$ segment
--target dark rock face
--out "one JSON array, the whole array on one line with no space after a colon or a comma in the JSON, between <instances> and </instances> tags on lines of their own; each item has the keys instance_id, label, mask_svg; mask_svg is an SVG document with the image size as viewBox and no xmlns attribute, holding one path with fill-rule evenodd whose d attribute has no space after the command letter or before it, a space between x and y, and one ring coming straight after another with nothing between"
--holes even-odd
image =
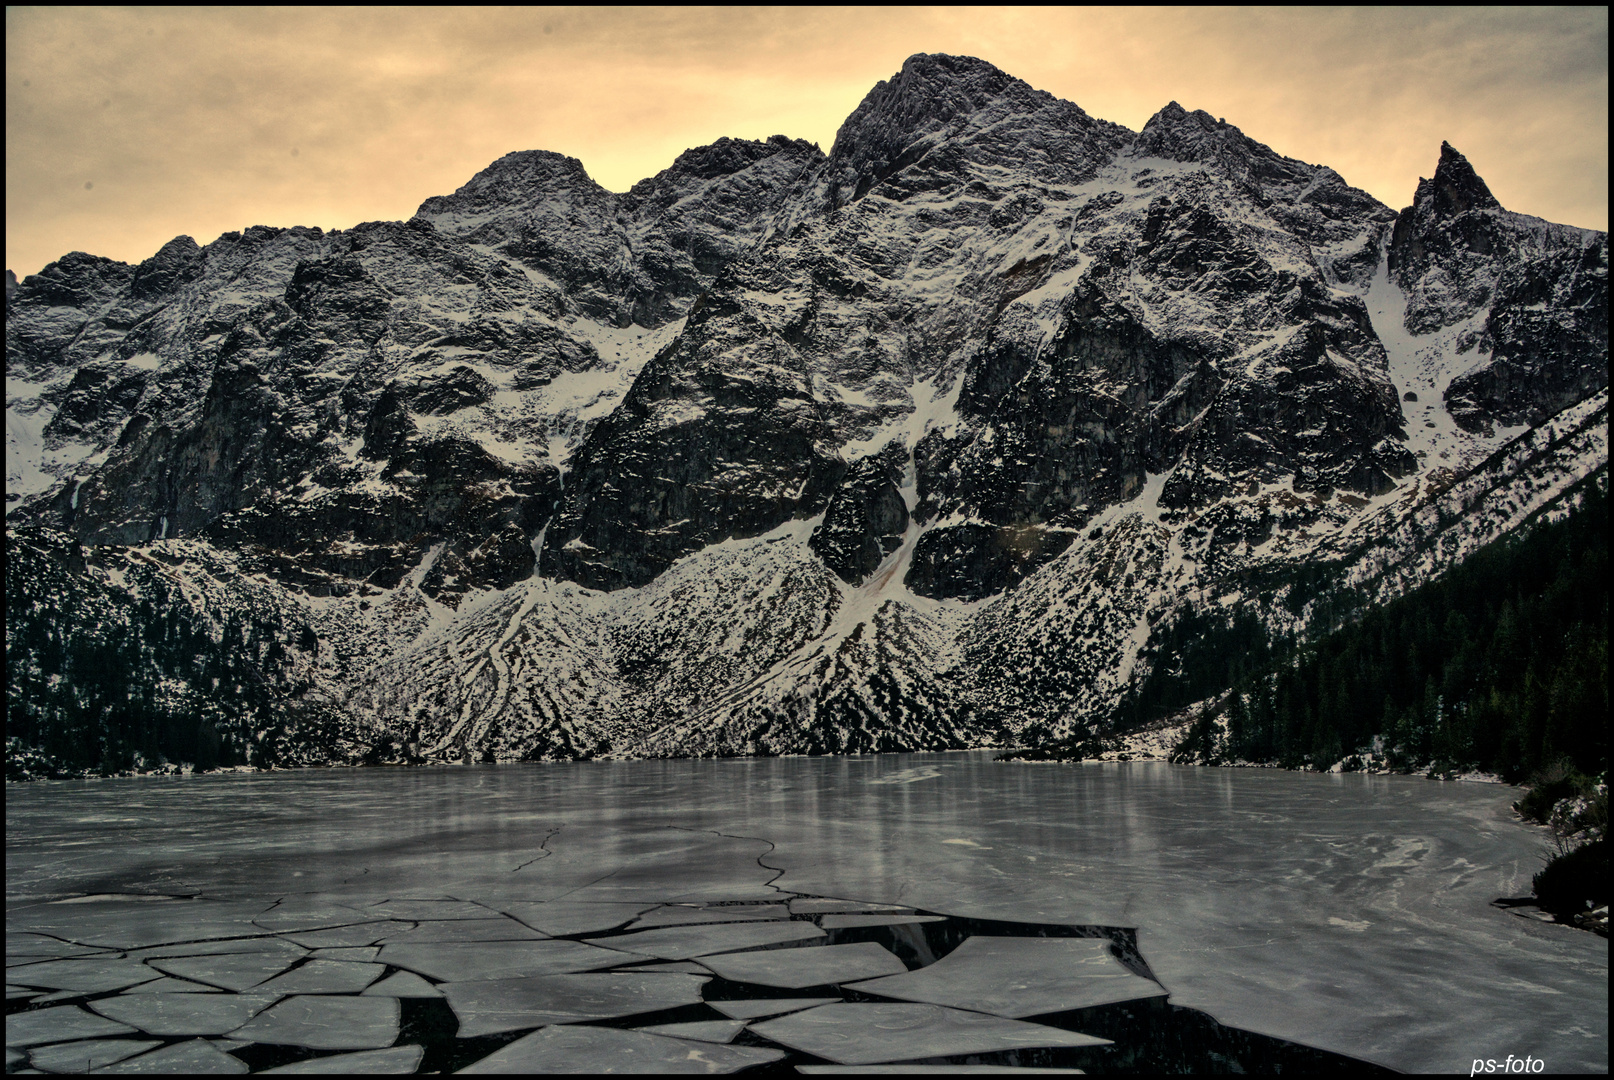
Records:
<instances>
[{"instance_id":1,"label":"dark rock face","mask_svg":"<svg viewBox=\"0 0 1614 1080\"><path fill-rule=\"evenodd\" d=\"M319 675L379 718L409 716L403 741L524 758L605 752L746 753L960 747L1016 730L1022 716L1072 716L1119 689L1173 590L1210 589L1253 559L1304 560L1310 530L1344 529L1377 495L1445 490L1498 427L1540 423L1607 387L1607 236L1508 213L1452 147L1399 216L1327 168L1285 157L1222 120L1170 103L1134 134L970 57L916 55L866 95L829 151L781 136L698 146L621 195L603 190L575 159L539 150L506 155L405 222L370 222L342 232L254 227L201 246L181 235L136 267L74 252L7 290L8 520L66 534L65 544L150 547L213 579L217 561L266 577L277 603L346 611L344 668ZM452 616L454 647L417 635ZM1440 407L1470 434L1448 442Z\"/></svg>"},{"instance_id":2,"label":"dark rock face","mask_svg":"<svg viewBox=\"0 0 1614 1080\"><path fill-rule=\"evenodd\" d=\"M433 223L443 234L489 246L549 278L575 310L615 325L658 326L679 316L719 270L749 249L807 170L823 158L815 144L775 136L764 142L728 139L683 153L671 167L617 196L596 185L578 160L543 151L519 152L498 160L452 195L428 198L417 212L416 219Z\"/></svg>"},{"instance_id":3,"label":"dark rock face","mask_svg":"<svg viewBox=\"0 0 1614 1080\"><path fill-rule=\"evenodd\" d=\"M549 533L540 570L601 589L642 585L661 573L678 557L724 539L761 534L794 517L809 515L822 507L846 466L834 452L830 431L810 391L810 374L791 346L736 306L712 300L696 310L676 344L647 364L620 408L601 424L574 457L566 507Z\"/></svg>"},{"instance_id":4,"label":"dark rock face","mask_svg":"<svg viewBox=\"0 0 1614 1080\"><path fill-rule=\"evenodd\" d=\"M1452 380L1445 393L1445 405L1459 424L1472 431L1489 431L1493 425L1536 423L1607 385L1607 234L1548 223L1504 210L1466 159L1444 142L1434 179L1420 180L1414 202L1397 217L1389 251L1390 274L1407 295L1406 329L1423 334L1483 317L1482 325L1459 341L1462 351L1479 350L1480 361Z\"/></svg>"},{"instance_id":5,"label":"dark rock face","mask_svg":"<svg viewBox=\"0 0 1614 1080\"><path fill-rule=\"evenodd\" d=\"M938 527L925 533L916 545L906 582L913 591L924 596L979 600L1014 585L1044 563L1063 552L1076 535L1073 531L1046 529L1030 525L992 526L974 523Z\"/></svg>"},{"instance_id":6,"label":"dark rock face","mask_svg":"<svg viewBox=\"0 0 1614 1080\"><path fill-rule=\"evenodd\" d=\"M826 506L824 523L814 530L808 546L844 581L857 586L890 554L900 546L909 522L909 514L897 485L902 471L894 453L863 458L849 469Z\"/></svg>"}]
</instances>

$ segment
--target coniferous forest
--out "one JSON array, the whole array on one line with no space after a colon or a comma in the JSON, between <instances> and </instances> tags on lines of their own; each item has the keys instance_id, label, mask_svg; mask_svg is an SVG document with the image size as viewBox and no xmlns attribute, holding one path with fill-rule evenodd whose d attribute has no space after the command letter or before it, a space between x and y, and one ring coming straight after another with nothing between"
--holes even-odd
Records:
<instances>
[{"instance_id":1,"label":"coniferous forest","mask_svg":"<svg viewBox=\"0 0 1614 1080\"><path fill-rule=\"evenodd\" d=\"M1595 483L1587 483L1581 502L1558 521L1541 521L1521 534L1488 545L1435 581L1363 614L1358 620L1301 646L1288 639L1268 640L1254 621L1202 636L1200 653L1179 666L1179 694L1215 694L1214 674L1233 673L1232 692L1213 699L1177 750L1183 760L1269 762L1291 767L1361 766L1353 751L1373 751L1388 767L1446 773L1480 768L1515 783L1563 761L1587 776L1607 769L1608 673L1607 661L1608 573L1607 498ZM1146 684L1122 706L1134 719L1165 692Z\"/></svg>"}]
</instances>

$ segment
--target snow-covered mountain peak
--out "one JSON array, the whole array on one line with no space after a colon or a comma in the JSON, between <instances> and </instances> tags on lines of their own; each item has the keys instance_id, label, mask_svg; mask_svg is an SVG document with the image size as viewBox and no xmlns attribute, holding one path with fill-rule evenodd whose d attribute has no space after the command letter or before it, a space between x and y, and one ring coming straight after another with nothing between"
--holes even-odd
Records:
<instances>
[{"instance_id":1,"label":"snow-covered mountain peak","mask_svg":"<svg viewBox=\"0 0 1614 1080\"><path fill-rule=\"evenodd\" d=\"M608 199L611 194L590 178L581 160L546 150L527 150L508 154L493 162L451 195L430 197L421 204L416 216L435 221L449 214L471 214L536 202L546 198L585 199Z\"/></svg>"},{"instance_id":2,"label":"snow-covered mountain peak","mask_svg":"<svg viewBox=\"0 0 1614 1080\"><path fill-rule=\"evenodd\" d=\"M346 642L321 681L386 737L431 753L570 756L610 746L651 753L963 746L1036 717L1055 728L1121 691L1152 633L1191 594L1235 595L1248 571L1276 577L1398 527L1390 519L1518 432L1596 394L1607 382L1607 236L1507 213L1451 147L1401 217L1327 168L1286 157L1222 120L1172 101L1135 134L968 56L918 55L865 96L831 149L782 136L695 146L624 194L605 191L575 158L537 150L505 155L407 222L372 222L339 232L253 227L201 247L179 236L137 266L74 252L7 291L8 516L90 543L160 551L207 578L227 562L274 610Z\"/></svg>"}]
</instances>

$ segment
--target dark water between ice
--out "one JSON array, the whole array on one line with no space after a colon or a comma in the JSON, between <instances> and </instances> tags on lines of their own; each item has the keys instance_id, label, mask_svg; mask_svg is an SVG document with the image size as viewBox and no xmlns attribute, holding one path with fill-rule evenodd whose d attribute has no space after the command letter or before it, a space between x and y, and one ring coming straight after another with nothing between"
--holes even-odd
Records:
<instances>
[{"instance_id":1,"label":"dark water between ice","mask_svg":"<svg viewBox=\"0 0 1614 1080\"><path fill-rule=\"evenodd\" d=\"M835 897L945 917L901 928L834 928L808 945L878 943L913 967L928 966L904 942L922 942L938 962L968 936L1102 935L1169 995L1034 1016L1033 1021L1112 1040L1111 1046L924 1055L948 1060L1077 1066L1092 1071L1174 1068L1316 1069L1329 1063L1307 1046L1407 1070L1466 1071L1473 1059L1534 1055L1552 1070L1607 1070L1607 942L1578 930L1530 922L1489 906L1495 897L1527 894L1544 836L1510 818L1511 788L1388 777L1201 769L1150 763L1071 766L996 763L978 753L305 772L7 786L8 968L15 983L44 956L8 954L43 938L102 946L83 968L176 938L170 911L202 911L195 940L290 931L252 919L268 905L338 924L333 911L397 912L399 934L416 933L422 909L398 904L456 901L527 911L778 903L790 897ZM522 1033L455 1042L455 1014L443 999L402 999L398 1039L429 1047L424 1067L458 1066ZM851 1005L891 1000L844 986L784 991L719 977L701 985L702 1002L742 996L839 996ZM632 1027L711 1020L710 1003L597 1022ZM215 1043L258 1068L315 1052ZM790 1025L751 1023L729 1046L778 1047ZM198 901L52 903L90 893L205 897ZM37 996L12 1000L9 1010L78 1007L121 986L39 1004ZM830 1059L795 1049L774 1067Z\"/></svg>"}]
</instances>

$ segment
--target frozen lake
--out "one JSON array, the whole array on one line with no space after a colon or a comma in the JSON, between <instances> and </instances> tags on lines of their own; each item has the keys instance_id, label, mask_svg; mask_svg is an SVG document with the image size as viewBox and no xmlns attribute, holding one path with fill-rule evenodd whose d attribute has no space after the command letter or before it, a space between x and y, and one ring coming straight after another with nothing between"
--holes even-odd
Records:
<instances>
[{"instance_id":1,"label":"frozen lake","mask_svg":"<svg viewBox=\"0 0 1614 1080\"><path fill-rule=\"evenodd\" d=\"M1065 766L991 762L989 753L351 770L7 785L8 1070L32 1052L36 1066L242 1070L265 1045L362 1056L323 1063L416 1068L421 1040L466 1037L486 1069L597 1068L602 1057L719 1071L814 1060L858 1069L872 1062L934 1059L1071 1063L1118 1050L1117 1013L1155 1024L1175 1005L1204 1012L1228 1026L1409 1071L1466 1071L1474 1059L1535 1056L1551 1071L1607 1071L1607 940L1492 908L1495 897L1527 895L1546 835L1511 819L1512 788L1402 778L1182 767L1153 763Z\"/></svg>"}]
</instances>

